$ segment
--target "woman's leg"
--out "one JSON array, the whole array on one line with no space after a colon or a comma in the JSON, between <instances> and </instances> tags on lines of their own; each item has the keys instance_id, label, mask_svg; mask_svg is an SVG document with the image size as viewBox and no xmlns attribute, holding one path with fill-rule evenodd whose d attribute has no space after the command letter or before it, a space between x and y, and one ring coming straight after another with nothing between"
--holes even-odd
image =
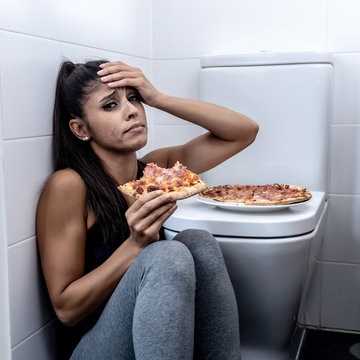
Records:
<instances>
[{"instance_id":1,"label":"woman's leg","mask_svg":"<svg viewBox=\"0 0 360 360\"><path fill-rule=\"evenodd\" d=\"M117 286L98 321L92 329L84 335L74 352L71 359L104 359L171 360L183 359L191 360L193 355L195 288L195 276L193 259L187 247L177 241L160 241L150 245L144 249L133 263Z\"/></svg>"},{"instance_id":2,"label":"woman's leg","mask_svg":"<svg viewBox=\"0 0 360 360\"><path fill-rule=\"evenodd\" d=\"M195 351L198 359L217 360L236 360L240 359L240 342L238 312L236 300L219 244L213 236L206 231L189 229L178 234L174 239L185 244L190 251L194 259L196 276L195 339Z\"/></svg>"}]
</instances>

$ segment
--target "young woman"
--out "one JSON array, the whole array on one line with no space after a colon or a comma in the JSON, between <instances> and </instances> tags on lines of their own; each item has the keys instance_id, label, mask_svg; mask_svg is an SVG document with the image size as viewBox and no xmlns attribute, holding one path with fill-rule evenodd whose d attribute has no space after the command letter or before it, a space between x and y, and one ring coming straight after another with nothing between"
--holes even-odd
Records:
<instances>
[{"instance_id":1,"label":"young woman","mask_svg":"<svg viewBox=\"0 0 360 360\"><path fill-rule=\"evenodd\" d=\"M140 70L119 62L94 61L83 64L63 63L58 76L53 117L54 125L54 149L55 173L49 178L40 197L37 214L37 234L42 267L51 300L58 319L79 336L70 359L142 359L146 360L207 359L240 359L239 331L236 302L219 246L214 238L205 231L189 230L182 232L173 241L161 240L159 233L163 224L176 209L176 204L160 191L150 192L134 202L124 198L116 187L140 177L146 163L153 162L162 167L172 167L177 160L196 173L202 173L242 150L253 142L258 130L257 124L246 116L212 104L173 97L161 93L148 81ZM135 153L147 143L147 122L142 102L205 128L209 131L183 145L155 150L138 160Z\"/></svg>"}]
</instances>

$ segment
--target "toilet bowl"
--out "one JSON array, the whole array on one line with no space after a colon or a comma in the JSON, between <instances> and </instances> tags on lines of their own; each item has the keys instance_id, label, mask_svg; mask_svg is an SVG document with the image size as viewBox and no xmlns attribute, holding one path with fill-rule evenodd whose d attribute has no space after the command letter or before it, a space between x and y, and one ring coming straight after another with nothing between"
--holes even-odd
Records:
<instances>
[{"instance_id":1,"label":"toilet bowl","mask_svg":"<svg viewBox=\"0 0 360 360\"><path fill-rule=\"evenodd\" d=\"M202 176L209 186L228 184L252 184L283 183L304 186L312 193L312 199L304 203L273 207L227 207L221 204L205 204L195 197L179 201L177 210L164 225L166 238L170 239L183 229L198 228L211 232L219 241L234 289L238 304L242 350L242 360L280 360L289 358L290 341L297 323L306 307L306 302L316 262L321 246L327 213L327 198L328 136L330 121L332 66L327 53L262 53L203 57L202 62L200 90L202 100L219 104L248 115L259 123L260 131L257 139L251 147Z\"/></svg>"},{"instance_id":2,"label":"toilet bowl","mask_svg":"<svg viewBox=\"0 0 360 360\"><path fill-rule=\"evenodd\" d=\"M200 228L208 231L216 237L220 244L234 289L238 305L242 351L242 359L249 360L274 359L288 359L290 341L296 324L304 287L311 280L312 272L311 259L316 257L319 251L327 212L327 202L324 192L314 192L311 202L277 212L257 213L240 213L225 211L214 206L207 206L193 198L179 202L179 208L165 224L165 237L170 240L179 232L187 228Z\"/></svg>"}]
</instances>

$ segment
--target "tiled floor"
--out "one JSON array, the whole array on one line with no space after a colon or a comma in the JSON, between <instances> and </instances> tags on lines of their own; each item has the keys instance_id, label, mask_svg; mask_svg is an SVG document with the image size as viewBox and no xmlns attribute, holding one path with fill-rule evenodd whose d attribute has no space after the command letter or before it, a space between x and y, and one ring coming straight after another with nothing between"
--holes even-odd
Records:
<instances>
[{"instance_id":1,"label":"tiled floor","mask_svg":"<svg viewBox=\"0 0 360 360\"><path fill-rule=\"evenodd\" d=\"M350 354L349 350L350 346L356 343L360 343L360 335L340 332L309 330L306 335L305 340L300 355L300 360L353 360L360 359Z\"/></svg>"}]
</instances>

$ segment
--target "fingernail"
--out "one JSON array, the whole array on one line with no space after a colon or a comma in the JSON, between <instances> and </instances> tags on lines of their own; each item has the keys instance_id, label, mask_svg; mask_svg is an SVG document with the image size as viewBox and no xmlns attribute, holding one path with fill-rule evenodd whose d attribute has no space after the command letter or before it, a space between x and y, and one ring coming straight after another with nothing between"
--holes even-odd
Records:
<instances>
[{"instance_id":1,"label":"fingernail","mask_svg":"<svg viewBox=\"0 0 360 360\"><path fill-rule=\"evenodd\" d=\"M103 74L104 72L104 70L100 70L96 73L99 75Z\"/></svg>"},{"instance_id":2,"label":"fingernail","mask_svg":"<svg viewBox=\"0 0 360 360\"><path fill-rule=\"evenodd\" d=\"M105 64L106 63L103 63L98 66L102 68L103 68Z\"/></svg>"}]
</instances>

